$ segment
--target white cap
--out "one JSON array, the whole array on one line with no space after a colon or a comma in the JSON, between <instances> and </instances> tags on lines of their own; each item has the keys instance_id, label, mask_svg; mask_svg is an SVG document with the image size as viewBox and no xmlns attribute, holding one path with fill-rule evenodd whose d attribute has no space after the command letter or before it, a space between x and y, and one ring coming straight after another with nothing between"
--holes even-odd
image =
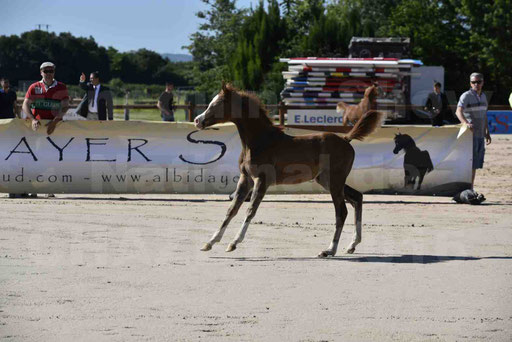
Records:
<instances>
[{"instance_id":1,"label":"white cap","mask_svg":"<svg viewBox=\"0 0 512 342\"><path fill-rule=\"evenodd\" d=\"M56 65L51 62L45 62L41 64L40 69L41 71L43 68L50 67L57 68L54 66Z\"/></svg>"}]
</instances>

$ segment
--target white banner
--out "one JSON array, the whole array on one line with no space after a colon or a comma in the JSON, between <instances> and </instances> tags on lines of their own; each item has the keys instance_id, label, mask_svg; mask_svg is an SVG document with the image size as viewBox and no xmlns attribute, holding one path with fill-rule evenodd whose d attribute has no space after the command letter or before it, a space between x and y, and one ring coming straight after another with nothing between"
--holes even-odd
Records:
<instances>
[{"instance_id":1,"label":"white banner","mask_svg":"<svg viewBox=\"0 0 512 342\"><path fill-rule=\"evenodd\" d=\"M0 192L13 193L231 193L236 187L239 175L238 162L241 146L237 130L233 124L219 125L200 132L190 123L137 122L115 121L77 121L61 122L51 136L47 136L44 125L34 133L28 121L16 119L0 120ZM469 131L458 137L459 128L454 126L437 128L425 127L398 126L382 128L363 142L352 141L356 154L354 166L347 183L362 192L451 195L470 186L471 179L472 137ZM298 185L271 187L270 192L289 192L310 193L323 192L322 188L313 181ZM415 143L417 149L401 150L396 154L392 153L395 147L394 138L398 132L406 141ZM426 174L418 191L419 176L413 181L405 178L406 168L413 175L429 168L423 151L427 151L432 167ZM287 134L296 135L312 133L304 130L286 129ZM404 169L404 156L409 163Z\"/></svg>"}]
</instances>

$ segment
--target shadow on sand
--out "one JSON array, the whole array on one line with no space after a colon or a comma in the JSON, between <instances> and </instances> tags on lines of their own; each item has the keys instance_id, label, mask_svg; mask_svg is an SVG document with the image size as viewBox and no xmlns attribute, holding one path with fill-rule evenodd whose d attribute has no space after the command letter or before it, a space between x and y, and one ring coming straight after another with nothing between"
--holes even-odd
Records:
<instances>
[{"instance_id":1,"label":"shadow on sand","mask_svg":"<svg viewBox=\"0 0 512 342\"><path fill-rule=\"evenodd\" d=\"M482 257L460 256L427 255L413 255L408 254L404 255L390 256L382 255L367 255L363 256L351 255L330 257L326 258L308 257L278 257L274 258L256 257L211 257L211 259L220 259L244 262L264 262L287 261L317 261L321 262L338 261L348 262L369 263L386 263L409 264L432 264L453 261L462 261L497 260L512 260L512 256L496 256Z\"/></svg>"},{"instance_id":2,"label":"shadow on sand","mask_svg":"<svg viewBox=\"0 0 512 342\"><path fill-rule=\"evenodd\" d=\"M135 198L119 197L88 197L84 196L78 197L66 197L66 195L58 195L58 193L56 198L52 198L52 200L69 200L92 201L120 201L133 202L137 201L150 202L160 202L164 203L181 202L201 203L212 202L232 202L227 198L201 198L195 199L187 198L183 199L173 198L149 198L139 197ZM459 205L455 202L437 202L425 200L423 201L404 201L398 200L384 201L372 200L368 201L366 200L362 203L369 204L381 204L394 205L392 204L405 205L429 204L438 205ZM329 199L323 200L291 199L264 199L263 202L274 203L323 203L330 204L333 202ZM484 203L480 206L512 206L512 203ZM42 197L37 198L47 200L46 198Z\"/></svg>"},{"instance_id":3,"label":"shadow on sand","mask_svg":"<svg viewBox=\"0 0 512 342\"><path fill-rule=\"evenodd\" d=\"M141 201L144 202L170 202L168 203L177 202L189 202L193 203L214 202L227 202L223 199L205 199L201 198L195 199L179 199L171 198L173 199L165 198L142 198L144 197L137 198L115 197L63 197L66 195L57 195L57 199L68 200L73 201L71 200L90 201L110 201L133 202Z\"/></svg>"},{"instance_id":4,"label":"shadow on sand","mask_svg":"<svg viewBox=\"0 0 512 342\"><path fill-rule=\"evenodd\" d=\"M220 198L162 198L132 197L130 198L121 196L103 197L87 197L87 195L78 197L66 197L66 194L57 194L57 198L52 198L52 200L83 201L106 201L135 202L139 201L144 202L160 202L164 203L181 202L199 203L214 202L231 202L228 196ZM427 199L420 199L412 201L405 201L397 199L395 200L384 201L374 200L364 200L363 203L368 204L384 204L391 205L395 204L402 205L431 204L438 205L463 205L452 201L440 202L431 201ZM264 199L263 202L274 203L321 203L332 204L332 199L319 200L297 199L290 196L290 199L271 199ZM485 202L480 205L483 206L512 206L512 203L507 202L497 202L491 203ZM46 200L47 199L41 196L37 198Z\"/></svg>"}]
</instances>

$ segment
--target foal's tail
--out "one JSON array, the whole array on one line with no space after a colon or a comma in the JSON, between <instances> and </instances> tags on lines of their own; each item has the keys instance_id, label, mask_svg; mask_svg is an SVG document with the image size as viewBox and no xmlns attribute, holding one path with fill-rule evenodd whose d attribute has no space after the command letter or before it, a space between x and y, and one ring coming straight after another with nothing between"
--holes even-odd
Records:
<instances>
[{"instance_id":1,"label":"foal's tail","mask_svg":"<svg viewBox=\"0 0 512 342\"><path fill-rule=\"evenodd\" d=\"M345 137L348 141L354 140L358 140L362 141L366 137L374 131L380 126L383 114L380 112L374 110L370 110L362 116L348 133Z\"/></svg>"}]
</instances>

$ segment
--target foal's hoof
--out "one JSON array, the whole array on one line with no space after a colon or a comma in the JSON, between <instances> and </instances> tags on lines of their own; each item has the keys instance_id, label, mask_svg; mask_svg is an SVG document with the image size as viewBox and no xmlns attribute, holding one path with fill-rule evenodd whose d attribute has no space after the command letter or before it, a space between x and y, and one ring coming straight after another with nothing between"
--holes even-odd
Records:
<instances>
[{"instance_id":1,"label":"foal's hoof","mask_svg":"<svg viewBox=\"0 0 512 342\"><path fill-rule=\"evenodd\" d=\"M321 258L325 258L329 256L334 256L334 253L331 251L325 250L327 251L323 251L318 254L318 257Z\"/></svg>"},{"instance_id":2,"label":"foal's hoof","mask_svg":"<svg viewBox=\"0 0 512 342\"><path fill-rule=\"evenodd\" d=\"M203 247L202 249L201 247L201 251L208 251L212 249L212 245L210 243L206 243Z\"/></svg>"},{"instance_id":3,"label":"foal's hoof","mask_svg":"<svg viewBox=\"0 0 512 342\"><path fill-rule=\"evenodd\" d=\"M346 252L348 254L353 254L355 251L355 247L351 247L353 248L348 248Z\"/></svg>"},{"instance_id":4,"label":"foal's hoof","mask_svg":"<svg viewBox=\"0 0 512 342\"><path fill-rule=\"evenodd\" d=\"M235 250L236 250L236 245L232 243L227 247L226 252L231 252Z\"/></svg>"}]
</instances>

